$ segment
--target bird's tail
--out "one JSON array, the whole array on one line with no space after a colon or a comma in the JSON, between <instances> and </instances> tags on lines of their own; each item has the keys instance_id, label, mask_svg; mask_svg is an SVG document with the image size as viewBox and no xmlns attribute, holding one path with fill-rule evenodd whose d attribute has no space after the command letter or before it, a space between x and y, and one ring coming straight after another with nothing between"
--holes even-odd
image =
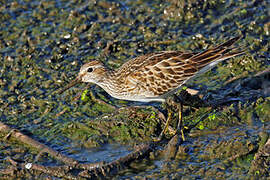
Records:
<instances>
[{"instance_id":1,"label":"bird's tail","mask_svg":"<svg viewBox=\"0 0 270 180\"><path fill-rule=\"evenodd\" d=\"M189 62L191 66L196 67L198 72L197 71L196 76L205 72L209 70L213 67L220 62L225 60L242 54L245 53L245 50L241 50L240 47L232 47L233 44L240 39L241 39L242 36L237 36L215 47L209 49L205 51L195 55L194 56L190 58Z\"/></svg>"}]
</instances>

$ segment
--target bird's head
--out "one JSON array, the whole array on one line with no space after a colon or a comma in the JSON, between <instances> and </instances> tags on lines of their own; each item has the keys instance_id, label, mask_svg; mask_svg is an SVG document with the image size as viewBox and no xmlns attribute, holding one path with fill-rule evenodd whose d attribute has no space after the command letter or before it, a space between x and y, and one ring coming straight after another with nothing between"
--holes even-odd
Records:
<instances>
[{"instance_id":1,"label":"bird's head","mask_svg":"<svg viewBox=\"0 0 270 180\"><path fill-rule=\"evenodd\" d=\"M106 69L104 65L100 62L96 60L93 60L88 63L84 64L80 69L80 71L78 75L75 79L62 89L58 92L60 93L64 93L63 92L81 82L88 82L97 84L103 80L106 73Z\"/></svg>"},{"instance_id":2,"label":"bird's head","mask_svg":"<svg viewBox=\"0 0 270 180\"><path fill-rule=\"evenodd\" d=\"M100 62L96 60L94 60L90 62L85 64L81 67L80 71L76 79L80 80L82 82L88 82L97 84L98 83L102 80L103 80L105 73L106 75L106 70L103 64Z\"/></svg>"}]
</instances>

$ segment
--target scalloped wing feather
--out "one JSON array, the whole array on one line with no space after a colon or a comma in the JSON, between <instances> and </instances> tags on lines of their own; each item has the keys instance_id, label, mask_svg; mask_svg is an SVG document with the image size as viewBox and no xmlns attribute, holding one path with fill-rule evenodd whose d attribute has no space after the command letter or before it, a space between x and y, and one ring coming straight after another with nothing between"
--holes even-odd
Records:
<instances>
[{"instance_id":1,"label":"scalloped wing feather","mask_svg":"<svg viewBox=\"0 0 270 180\"><path fill-rule=\"evenodd\" d=\"M189 80L206 71L210 69L219 62L232 57L239 55L243 53L243 51L236 51L229 53L233 48L228 48L231 46L240 38L240 36L231 39L222 44L215 47L209 49L200 53L186 53L179 51L168 51L156 53L153 53L138 57L131 60L124 64L117 72L119 79L125 79L125 84L127 85L126 89L134 89L134 92L129 92L135 94L140 94L146 97L153 98L158 96L162 96L168 93L176 90Z\"/></svg>"}]
</instances>

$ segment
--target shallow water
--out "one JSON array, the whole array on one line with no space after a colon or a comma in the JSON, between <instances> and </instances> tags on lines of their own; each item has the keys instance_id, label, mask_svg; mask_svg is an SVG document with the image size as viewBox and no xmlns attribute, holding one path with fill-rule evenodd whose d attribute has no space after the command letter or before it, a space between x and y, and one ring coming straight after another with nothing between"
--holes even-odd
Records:
<instances>
[{"instance_id":1,"label":"shallow water","mask_svg":"<svg viewBox=\"0 0 270 180\"><path fill-rule=\"evenodd\" d=\"M86 162L95 163L104 161L106 162L110 162L118 159L121 157L126 155L131 152L131 151L127 149L128 148L122 145L110 144L106 144L101 147L91 148L85 149L87 148L75 148L77 147L72 148L73 152L74 153L69 156L71 157L82 162ZM68 146L69 148L71 147L69 146Z\"/></svg>"}]
</instances>

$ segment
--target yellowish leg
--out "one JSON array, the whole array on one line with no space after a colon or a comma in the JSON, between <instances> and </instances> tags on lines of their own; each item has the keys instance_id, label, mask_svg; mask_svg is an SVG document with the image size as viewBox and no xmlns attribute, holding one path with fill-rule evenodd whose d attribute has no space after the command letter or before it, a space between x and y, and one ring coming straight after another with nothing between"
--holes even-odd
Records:
<instances>
[{"instance_id":1,"label":"yellowish leg","mask_svg":"<svg viewBox=\"0 0 270 180\"><path fill-rule=\"evenodd\" d=\"M178 116L177 132L179 132L180 129L181 132L182 140L185 141L185 138L183 128L183 120L182 119L183 115L182 117L183 106L181 102L180 103L180 104L178 108L179 112L178 114L179 118Z\"/></svg>"},{"instance_id":2,"label":"yellowish leg","mask_svg":"<svg viewBox=\"0 0 270 180\"><path fill-rule=\"evenodd\" d=\"M169 123L171 119L172 113L171 109L168 109L168 116L166 121L165 126L159 136L158 139L154 139L154 141L161 141L164 135L167 131L169 126Z\"/></svg>"},{"instance_id":3,"label":"yellowish leg","mask_svg":"<svg viewBox=\"0 0 270 180\"><path fill-rule=\"evenodd\" d=\"M163 140L161 139L165 136L163 135L168 131L170 120L171 122L173 110L171 108L174 106L171 106L171 103L176 103L174 99L172 102L170 101L167 102L168 114L168 116L166 121L165 126L159 136L158 139L154 139L154 141L158 141ZM174 135L177 133L181 133L182 140L185 141L184 131L182 115L183 108L183 104L181 102L177 105L178 107L178 112L179 110L178 116L178 120L176 132L175 130L173 134Z\"/></svg>"},{"instance_id":4,"label":"yellowish leg","mask_svg":"<svg viewBox=\"0 0 270 180\"><path fill-rule=\"evenodd\" d=\"M168 116L167 120L165 124L165 126L162 131L160 135L160 137L164 137L162 136L167 132L169 125L169 123L171 119L172 114L171 110L168 110Z\"/></svg>"}]
</instances>

